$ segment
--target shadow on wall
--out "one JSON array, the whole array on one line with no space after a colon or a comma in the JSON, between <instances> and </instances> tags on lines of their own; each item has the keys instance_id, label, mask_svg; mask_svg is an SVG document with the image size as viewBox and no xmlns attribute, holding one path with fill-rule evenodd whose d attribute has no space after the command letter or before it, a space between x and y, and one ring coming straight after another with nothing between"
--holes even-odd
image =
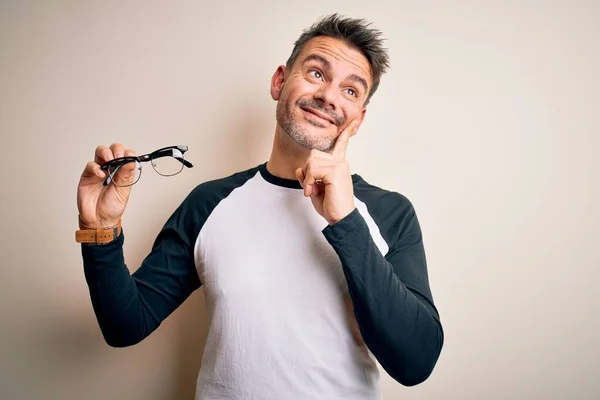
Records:
<instances>
[{"instance_id":1,"label":"shadow on wall","mask_svg":"<svg viewBox=\"0 0 600 400\"><path fill-rule=\"evenodd\" d=\"M212 117L204 115L197 120L197 130L199 134L192 137L189 144L195 149L199 149L201 153L196 163L207 179L224 177L236 172L250 168L267 161L270 154L275 126L275 103L270 99L256 99L256 93L236 93L240 100L235 106L225 100L211 108L217 111ZM203 131L210 128L210 132Z\"/></svg>"},{"instance_id":2,"label":"shadow on wall","mask_svg":"<svg viewBox=\"0 0 600 400\"><path fill-rule=\"evenodd\" d=\"M234 122L229 118L221 118L218 122L208 125L217 130L211 134L220 136L219 145L206 161L201 160L197 163L200 168L209 168L211 179L227 176L235 172L245 170L267 161L270 153L275 124L275 108L269 109L265 107L260 108L254 103L240 103ZM208 332L208 315L205 305L204 292L202 288L192 294L181 307L176 326L176 336L179 340L177 346L177 358L173 389L171 398L182 399L194 399L197 378L201 363L201 359ZM214 108L221 110L225 110L228 115L231 111L230 104ZM210 150L212 144L204 145L198 142L196 146ZM251 94L244 98L253 98ZM205 165L208 161L212 165Z\"/></svg>"}]
</instances>

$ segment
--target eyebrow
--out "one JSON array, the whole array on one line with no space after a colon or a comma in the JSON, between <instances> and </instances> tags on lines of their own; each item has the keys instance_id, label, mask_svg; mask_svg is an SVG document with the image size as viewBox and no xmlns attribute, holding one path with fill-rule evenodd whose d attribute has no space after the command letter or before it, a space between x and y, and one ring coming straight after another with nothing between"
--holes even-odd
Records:
<instances>
[{"instance_id":1,"label":"eyebrow","mask_svg":"<svg viewBox=\"0 0 600 400\"><path fill-rule=\"evenodd\" d=\"M310 61L317 61L323 64L325 68L330 71L332 70L331 64L328 60L321 56L316 54L310 54L303 60L302 65ZM352 81L356 82L362 85L366 94L368 91L368 84L366 80L360 76L356 74L351 74L346 78Z\"/></svg>"}]
</instances>

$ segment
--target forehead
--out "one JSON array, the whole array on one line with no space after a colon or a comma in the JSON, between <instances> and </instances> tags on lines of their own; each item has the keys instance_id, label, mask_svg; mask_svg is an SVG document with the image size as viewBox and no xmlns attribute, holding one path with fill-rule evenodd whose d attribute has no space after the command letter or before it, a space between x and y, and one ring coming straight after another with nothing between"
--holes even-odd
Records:
<instances>
[{"instance_id":1,"label":"forehead","mask_svg":"<svg viewBox=\"0 0 600 400\"><path fill-rule=\"evenodd\" d=\"M366 79L370 83L372 82L371 67L366 57L359 51L349 46L343 41L339 39L325 36L318 36L305 43L296 61L299 66L308 56L313 54L321 56L328 60L334 70L339 70L340 73L354 73L359 75Z\"/></svg>"}]
</instances>

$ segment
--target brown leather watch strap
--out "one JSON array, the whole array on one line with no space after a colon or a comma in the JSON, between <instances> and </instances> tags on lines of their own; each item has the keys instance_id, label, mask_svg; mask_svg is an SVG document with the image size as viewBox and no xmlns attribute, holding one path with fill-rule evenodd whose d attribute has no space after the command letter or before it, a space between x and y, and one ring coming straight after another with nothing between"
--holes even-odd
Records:
<instances>
[{"instance_id":1,"label":"brown leather watch strap","mask_svg":"<svg viewBox=\"0 0 600 400\"><path fill-rule=\"evenodd\" d=\"M79 224L81 229L76 231L76 243L82 243L103 244L108 243L116 239L121 233L121 222L119 219L118 224L112 227L102 228L90 228L84 225L80 219Z\"/></svg>"}]
</instances>

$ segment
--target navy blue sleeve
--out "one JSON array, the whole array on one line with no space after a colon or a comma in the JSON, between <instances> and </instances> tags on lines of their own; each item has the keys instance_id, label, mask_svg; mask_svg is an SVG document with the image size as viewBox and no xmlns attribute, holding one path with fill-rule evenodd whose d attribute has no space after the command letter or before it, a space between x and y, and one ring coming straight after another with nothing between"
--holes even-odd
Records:
<instances>
[{"instance_id":1,"label":"navy blue sleeve","mask_svg":"<svg viewBox=\"0 0 600 400\"><path fill-rule=\"evenodd\" d=\"M340 258L347 281L356 319L364 342L388 374L401 384L411 386L421 383L429 377L439 357L443 344L443 331L438 313L434 304L429 286L426 261L420 227L413 207L396 208L386 216L394 219L393 226L397 226L397 235L384 258L374 242L365 220L357 209L336 224L325 228L323 233Z\"/></svg>"},{"instance_id":2,"label":"navy blue sleeve","mask_svg":"<svg viewBox=\"0 0 600 400\"><path fill-rule=\"evenodd\" d=\"M193 249L197 232L186 215L185 205L181 205L171 216L155 240L152 250L135 272L130 274L123 257L123 249L124 237L123 233L114 241L106 245L82 244L82 253L85 276L95 314L104 338L110 346L121 347L133 345L144 339L195 290L201 286L195 266Z\"/></svg>"}]
</instances>

